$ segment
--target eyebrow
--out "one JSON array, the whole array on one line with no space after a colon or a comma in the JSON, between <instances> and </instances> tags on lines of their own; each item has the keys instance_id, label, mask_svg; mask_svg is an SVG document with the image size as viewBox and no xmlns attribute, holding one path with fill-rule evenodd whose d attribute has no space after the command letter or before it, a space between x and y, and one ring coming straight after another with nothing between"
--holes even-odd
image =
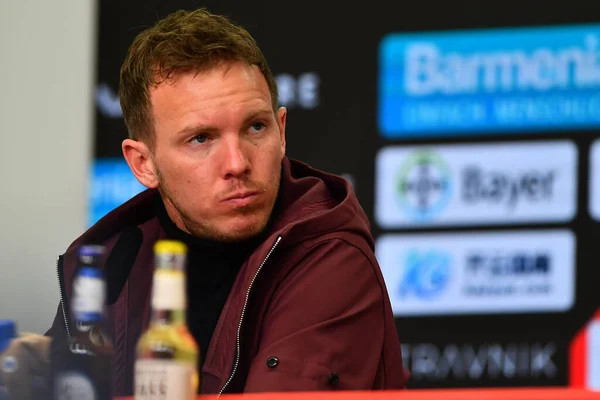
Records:
<instances>
[{"instance_id":1,"label":"eyebrow","mask_svg":"<svg viewBox=\"0 0 600 400\"><path fill-rule=\"evenodd\" d=\"M219 128L210 125L200 124L195 124L197 125L188 126L177 132L176 136L181 136L198 132L211 133L215 133L219 131ZM243 121L243 126L249 122L259 116L272 113L270 109L265 108L254 111L250 113L245 117Z\"/></svg>"},{"instance_id":2,"label":"eyebrow","mask_svg":"<svg viewBox=\"0 0 600 400\"><path fill-rule=\"evenodd\" d=\"M272 110L271 109L263 108L265 109L261 109L254 111L247 115L245 119L244 120L244 124L248 123L249 122L257 117L261 115L267 114L271 114Z\"/></svg>"}]
</instances>

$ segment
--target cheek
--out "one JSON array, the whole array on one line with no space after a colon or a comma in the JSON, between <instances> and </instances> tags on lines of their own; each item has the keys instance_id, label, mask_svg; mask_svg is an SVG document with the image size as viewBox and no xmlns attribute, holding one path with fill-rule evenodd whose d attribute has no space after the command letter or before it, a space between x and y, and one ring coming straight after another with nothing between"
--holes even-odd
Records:
<instances>
[{"instance_id":1,"label":"cheek","mask_svg":"<svg viewBox=\"0 0 600 400\"><path fill-rule=\"evenodd\" d=\"M271 181L276 174L281 163L282 158L280 147L275 144L256 149L254 167L264 180Z\"/></svg>"},{"instance_id":2,"label":"cheek","mask_svg":"<svg viewBox=\"0 0 600 400\"><path fill-rule=\"evenodd\" d=\"M260 155L264 157L266 163L273 164L277 164L281 162L283 155L281 146L281 142L278 140L273 140L265 149L261 149Z\"/></svg>"},{"instance_id":3,"label":"cheek","mask_svg":"<svg viewBox=\"0 0 600 400\"><path fill-rule=\"evenodd\" d=\"M205 170L190 165L189 168L182 168L177 170L173 170L172 180L173 184L170 188L174 195L178 197L180 204L189 214L201 215L214 207L214 196L215 190L213 182L211 182Z\"/></svg>"},{"instance_id":4,"label":"cheek","mask_svg":"<svg viewBox=\"0 0 600 400\"><path fill-rule=\"evenodd\" d=\"M200 165L192 160L186 160L184 156L178 155L169 160L169 162L161 164L161 170L165 186L171 191L187 197L193 195L194 198L200 196L205 195L204 191L200 191L198 188L207 188L208 172L205 166Z\"/></svg>"}]
</instances>

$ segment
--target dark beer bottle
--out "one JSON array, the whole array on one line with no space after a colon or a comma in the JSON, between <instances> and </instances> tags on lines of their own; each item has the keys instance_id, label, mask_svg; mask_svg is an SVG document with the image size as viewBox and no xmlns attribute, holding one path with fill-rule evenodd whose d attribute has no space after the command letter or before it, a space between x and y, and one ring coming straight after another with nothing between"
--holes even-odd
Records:
<instances>
[{"instance_id":1,"label":"dark beer bottle","mask_svg":"<svg viewBox=\"0 0 600 400\"><path fill-rule=\"evenodd\" d=\"M74 277L70 305L70 313L73 323L70 337L66 340L54 339L52 344L51 357L51 369L53 396L54 400L69 400L73 399L92 400L107 400L112 399L111 376L113 357L113 346L105 332L104 325L104 314L106 294L106 285L101 265L105 249L101 246L85 245L80 248L78 254L78 265Z\"/></svg>"}]
</instances>

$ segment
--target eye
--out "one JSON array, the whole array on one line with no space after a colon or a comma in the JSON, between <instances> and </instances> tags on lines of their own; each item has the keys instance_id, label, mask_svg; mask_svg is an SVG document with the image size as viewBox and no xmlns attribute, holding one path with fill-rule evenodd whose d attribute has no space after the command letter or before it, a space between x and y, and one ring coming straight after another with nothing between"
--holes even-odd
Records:
<instances>
[{"instance_id":1,"label":"eye","mask_svg":"<svg viewBox=\"0 0 600 400\"><path fill-rule=\"evenodd\" d=\"M253 130L255 132L259 132L263 131L266 127L266 126L264 123L260 122L256 122L251 125L251 130Z\"/></svg>"},{"instance_id":2,"label":"eye","mask_svg":"<svg viewBox=\"0 0 600 400\"><path fill-rule=\"evenodd\" d=\"M193 144L194 143L202 144L205 143L208 139L206 135L197 135L199 136L195 136L192 140Z\"/></svg>"}]
</instances>

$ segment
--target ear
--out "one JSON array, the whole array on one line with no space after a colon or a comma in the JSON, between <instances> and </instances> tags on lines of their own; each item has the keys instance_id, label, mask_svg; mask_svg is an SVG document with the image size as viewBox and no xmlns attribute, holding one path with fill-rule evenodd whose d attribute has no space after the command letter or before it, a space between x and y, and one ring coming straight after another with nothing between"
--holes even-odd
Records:
<instances>
[{"instance_id":1,"label":"ear","mask_svg":"<svg viewBox=\"0 0 600 400\"><path fill-rule=\"evenodd\" d=\"M130 139L127 139L122 142L122 148L123 154L131 170L139 182L146 187L152 189L158 187L159 183L159 178L157 173L151 151L149 149L143 142Z\"/></svg>"},{"instance_id":2,"label":"ear","mask_svg":"<svg viewBox=\"0 0 600 400\"><path fill-rule=\"evenodd\" d=\"M277 118L280 131L280 138L282 154L282 159L284 155L285 157L286 145L286 140L285 133L287 113L287 109L284 107L280 107L277 112Z\"/></svg>"}]
</instances>

